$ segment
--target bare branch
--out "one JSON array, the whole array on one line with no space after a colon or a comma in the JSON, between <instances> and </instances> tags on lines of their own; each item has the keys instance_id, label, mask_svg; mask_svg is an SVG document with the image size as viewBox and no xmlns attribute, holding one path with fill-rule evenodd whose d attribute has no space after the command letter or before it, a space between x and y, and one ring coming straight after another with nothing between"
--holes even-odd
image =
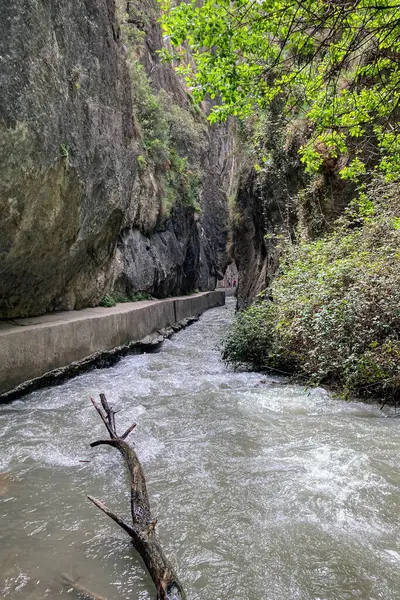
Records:
<instances>
[{"instance_id":1,"label":"bare branch","mask_svg":"<svg viewBox=\"0 0 400 600\"><path fill-rule=\"evenodd\" d=\"M103 503L97 499L89 495L86 497L115 522L131 536L131 537L135 535L135 531L133 527L128 524L125 520L117 515L112 511Z\"/></svg>"},{"instance_id":2,"label":"bare branch","mask_svg":"<svg viewBox=\"0 0 400 600\"><path fill-rule=\"evenodd\" d=\"M133 430L136 426L138 424L134 423L133 423L124 433L121 437L122 440L126 439L128 436Z\"/></svg>"},{"instance_id":3,"label":"bare branch","mask_svg":"<svg viewBox=\"0 0 400 600\"><path fill-rule=\"evenodd\" d=\"M92 403L99 415L107 429L109 433L111 438L115 437L114 436L114 433L110 427L108 422L100 408L95 401L93 397L90 397L90 399Z\"/></svg>"}]
</instances>

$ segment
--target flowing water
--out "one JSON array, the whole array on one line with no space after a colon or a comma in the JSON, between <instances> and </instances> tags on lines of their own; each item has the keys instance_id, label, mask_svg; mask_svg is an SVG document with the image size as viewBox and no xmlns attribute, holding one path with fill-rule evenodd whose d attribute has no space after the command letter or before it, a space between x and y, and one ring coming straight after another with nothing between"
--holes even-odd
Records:
<instances>
[{"instance_id":1,"label":"flowing water","mask_svg":"<svg viewBox=\"0 0 400 600\"><path fill-rule=\"evenodd\" d=\"M144 467L154 515L159 518L158 531L166 552L176 566L190 600L391 600L400 599L399 484L400 421L378 407L336 400L320 389L309 391L249 372L233 372L222 365L215 346L232 317L232 307L211 309L195 324L164 342L159 352L126 357L112 368L93 371L57 387L39 390L22 399L0 407L0 535L0 597L5 600L69 599L78 597L60 579L63 572L108 600L155 598L154 588L126 534L85 499L87 494L93 494L119 513L129 515L128 487L119 454L112 448L88 448L89 442L104 436L103 426L88 399L102 390L120 411L117 417L122 430L135 421L139 424L131 436Z\"/></svg>"}]
</instances>

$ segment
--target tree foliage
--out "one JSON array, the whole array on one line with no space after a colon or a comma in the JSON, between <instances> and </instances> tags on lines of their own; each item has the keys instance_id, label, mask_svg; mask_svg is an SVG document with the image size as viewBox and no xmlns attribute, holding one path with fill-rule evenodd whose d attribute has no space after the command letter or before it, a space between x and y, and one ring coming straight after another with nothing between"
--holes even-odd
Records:
<instances>
[{"instance_id":1,"label":"tree foliage","mask_svg":"<svg viewBox=\"0 0 400 600\"><path fill-rule=\"evenodd\" d=\"M281 99L286 119L292 120L300 115L310 122L309 138L300 151L307 170L316 173L327 154L333 158L346 154L350 157L341 173L342 177L356 179L372 166L383 171L388 180L396 180L400 174L399 108L400 98L400 5L397 0L231 0L191 0L175 5L175 0L162 0L164 29L173 47L173 52L164 51L164 57L179 61L178 71L185 76L195 98L198 102L208 95L216 101L210 116L211 121L222 120L231 114L243 118L251 116L255 110L267 108L273 100Z\"/></svg>"}]
</instances>

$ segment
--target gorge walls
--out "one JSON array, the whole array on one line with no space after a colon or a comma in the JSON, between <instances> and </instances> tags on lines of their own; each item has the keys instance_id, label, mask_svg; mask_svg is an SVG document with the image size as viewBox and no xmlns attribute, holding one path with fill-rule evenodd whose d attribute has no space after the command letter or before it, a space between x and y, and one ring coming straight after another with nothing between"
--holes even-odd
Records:
<instances>
[{"instance_id":1,"label":"gorge walls","mask_svg":"<svg viewBox=\"0 0 400 600\"><path fill-rule=\"evenodd\" d=\"M261 141L255 149L247 142L249 147L247 160L241 170L233 212L232 226L233 234L233 257L239 270L239 284L237 292L238 309L247 307L259 292L267 288L279 269L280 244L315 239L331 231L334 223L354 196L354 183L340 179L339 170L343 165L341 157L324 161L320 173L312 176L306 173L298 152L300 146L307 141L307 131L298 124L289 124L283 119L277 106L259 119L257 125L262 131Z\"/></svg>"},{"instance_id":2,"label":"gorge walls","mask_svg":"<svg viewBox=\"0 0 400 600\"><path fill-rule=\"evenodd\" d=\"M108 0L45 0L39 3L33 0L0 0L3 29L0 48L0 318L20 317L98 305L103 296L114 291L125 295L144 290L160 297L202 289L212 289L226 266L227 218L226 188L229 177L229 151L232 141L226 125L210 129L202 112L193 105L172 67L161 63L157 52L162 46L157 4Z\"/></svg>"}]
</instances>

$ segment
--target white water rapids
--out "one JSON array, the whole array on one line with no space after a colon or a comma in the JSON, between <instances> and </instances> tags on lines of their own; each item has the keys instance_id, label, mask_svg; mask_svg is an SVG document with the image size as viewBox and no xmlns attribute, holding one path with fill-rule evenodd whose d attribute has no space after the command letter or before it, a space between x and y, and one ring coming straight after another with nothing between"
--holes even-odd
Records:
<instances>
[{"instance_id":1,"label":"white water rapids","mask_svg":"<svg viewBox=\"0 0 400 600\"><path fill-rule=\"evenodd\" d=\"M89 442L104 436L104 427L89 402L89 396L104 391L111 404L121 411L117 416L121 431L135 421L139 424L131 436L143 465L154 516L158 517L158 532L166 553L177 568L189 600L398 600L400 596L400 530L399 467L400 419L390 418L394 409L379 410L379 406L334 399L323 389L305 391L301 386L281 384L256 373L230 371L220 361L216 344L232 317L233 305L207 311L198 322L164 342L159 352L126 357L112 368L95 370L56 387L42 389L0 408L0 597L4 600L77 599L60 578L63 572L108 600L148 600L156 598L153 586L126 534L85 499L88 493L100 499L116 512L129 516L129 493L120 455L111 448L89 448Z\"/></svg>"}]
</instances>

